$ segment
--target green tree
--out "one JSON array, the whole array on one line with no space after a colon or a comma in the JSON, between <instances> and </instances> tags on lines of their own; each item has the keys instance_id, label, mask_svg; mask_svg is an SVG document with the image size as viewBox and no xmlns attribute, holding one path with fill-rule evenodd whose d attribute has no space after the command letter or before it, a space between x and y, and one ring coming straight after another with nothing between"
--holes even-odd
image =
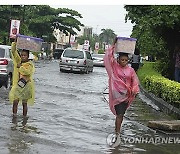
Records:
<instances>
[{"instance_id":1,"label":"green tree","mask_svg":"<svg viewBox=\"0 0 180 154\"><path fill-rule=\"evenodd\" d=\"M83 45L85 40L89 40L90 47L93 51L94 50L94 46L95 42L94 44L94 38L92 36L88 35L82 35L84 36L77 37L77 43L81 45Z\"/></svg>"},{"instance_id":2,"label":"green tree","mask_svg":"<svg viewBox=\"0 0 180 154\"><path fill-rule=\"evenodd\" d=\"M135 6L126 5L125 8L128 13L127 14L125 19L127 22L128 18L134 25L133 30L132 37L136 37L138 40L137 44L140 49L141 53L142 51L147 54L152 54L156 56L160 59L160 63L164 65L164 64L168 65L165 67L161 67L163 75L169 77L171 80L173 77L173 70L174 66L173 53L175 45L179 43L180 29L180 6L176 5L164 5L158 6L160 5Z\"/></svg>"},{"instance_id":3,"label":"green tree","mask_svg":"<svg viewBox=\"0 0 180 154\"><path fill-rule=\"evenodd\" d=\"M10 27L10 19L16 19L21 21L20 32L21 34L28 35L32 35L38 37L42 37L42 35L46 35L48 36L47 40L52 42L55 41L55 36L54 38L53 33L54 29L58 29L62 31L66 34L70 33L72 35L76 34L76 30L80 32L80 26L84 25L79 22L78 18L82 18L81 13L80 15L77 11L65 8L60 8L56 9L51 7L47 5L15 5L17 6L11 5L1 5L0 8L0 14L1 12L0 20L0 24L3 25L0 29L0 35L1 33L0 41L2 42L5 36L7 41Z\"/></svg>"},{"instance_id":4,"label":"green tree","mask_svg":"<svg viewBox=\"0 0 180 154\"><path fill-rule=\"evenodd\" d=\"M109 29L101 29L102 33L100 33L99 37L101 41L101 42L105 42L107 44L112 44L114 40L117 35L115 34L113 30Z\"/></svg>"},{"instance_id":5,"label":"green tree","mask_svg":"<svg viewBox=\"0 0 180 154\"><path fill-rule=\"evenodd\" d=\"M69 32L72 36L73 35L77 34L75 30L75 29L79 31L80 31L80 26L84 26L75 18L82 18L81 13L80 15L77 11L71 10L67 8L60 8L56 9L49 7L51 6L44 5L40 5L42 6L36 6L36 9L32 17L31 22L29 26L29 28L37 34L39 35L37 36L47 35L51 38L52 38L52 34L54 30L54 29L58 29L62 31L63 31L67 36Z\"/></svg>"},{"instance_id":6,"label":"green tree","mask_svg":"<svg viewBox=\"0 0 180 154\"><path fill-rule=\"evenodd\" d=\"M1 41L4 45L5 44L7 43L10 29L10 22L12 15L13 14L16 19L20 19L20 14L22 13L18 12L19 7L18 9L18 6L14 5L16 6L8 5L1 5L0 8L0 15L1 13L0 20L0 26L1 24L0 31L0 43Z\"/></svg>"}]
</instances>

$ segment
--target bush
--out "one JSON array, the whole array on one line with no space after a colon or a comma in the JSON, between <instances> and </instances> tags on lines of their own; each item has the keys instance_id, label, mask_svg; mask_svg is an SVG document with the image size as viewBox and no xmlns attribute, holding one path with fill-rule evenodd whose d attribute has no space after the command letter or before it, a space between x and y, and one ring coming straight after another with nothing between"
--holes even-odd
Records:
<instances>
[{"instance_id":1,"label":"bush","mask_svg":"<svg viewBox=\"0 0 180 154\"><path fill-rule=\"evenodd\" d=\"M140 67L138 71L138 76L142 85L144 86L146 85L144 85L146 76L153 76L153 75L157 76L161 76L161 74L159 73L154 69L156 64L155 62L144 62L143 66Z\"/></svg>"},{"instance_id":2,"label":"bush","mask_svg":"<svg viewBox=\"0 0 180 154\"><path fill-rule=\"evenodd\" d=\"M104 52L104 50L103 49L99 49L98 52L98 54L103 54Z\"/></svg>"},{"instance_id":3,"label":"bush","mask_svg":"<svg viewBox=\"0 0 180 154\"><path fill-rule=\"evenodd\" d=\"M163 60L165 61L162 60L161 60L157 61L157 62L155 66L155 70L157 71L165 77L168 77L169 71L168 73L168 68L170 64L170 62L168 61Z\"/></svg>"},{"instance_id":4,"label":"bush","mask_svg":"<svg viewBox=\"0 0 180 154\"><path fill-rule=\"evenodd\" d=\"M150 92L151 92L156 95L156 96L161 98L167 102L171 103L172 104L180 104L180 83L173 81L170 80L164 77L159 73L155 71L154 66L157 64L155 63L145 63L142 68L141 67L138 71L138 76L140 80L140 81L145 88Z\"/></svg>"},{"instance_id":5,"label":"bush","mask_svg":"<svg viewBox=\"0 0 180 154\"><path fill-rule=\"evenodd\" d=\"M172 81L168 79L163 77L153 76L147 76L145 79L145 88L149 91L153 93L157 96L168 102L173 103L180 103L180 84L174 81Z\"/></svg>"}]
</instances>

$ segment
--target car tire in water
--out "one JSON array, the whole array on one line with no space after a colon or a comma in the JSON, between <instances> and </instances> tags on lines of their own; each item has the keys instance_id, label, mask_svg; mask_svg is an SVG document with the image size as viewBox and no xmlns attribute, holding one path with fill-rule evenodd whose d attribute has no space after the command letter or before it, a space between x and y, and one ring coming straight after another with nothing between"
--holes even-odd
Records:
<instances>
[{"instance_id":1,"label":"car tire in water","mask_svg":"<svg viewBox=\"0 0 180 154\"><path fill-rule=\"evenodd\" d=\"M88 74L89 74L89 72L88 68L86 68L85 73Z\"/></svg>"},{"instance_id":2,"label":"car tire in water","mask_svg":"<svg viewBox=\"0 0 180 154\"><path fill-rule=\"evenodd\" d=\"M62 69L60 69L60 72L66 72Z\"/></svg>"}]
</instances>

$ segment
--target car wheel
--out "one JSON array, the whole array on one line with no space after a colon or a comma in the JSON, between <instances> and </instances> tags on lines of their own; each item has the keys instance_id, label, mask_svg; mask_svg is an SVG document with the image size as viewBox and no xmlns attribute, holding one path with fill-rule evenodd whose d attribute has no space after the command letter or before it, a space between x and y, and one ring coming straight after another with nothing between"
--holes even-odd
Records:
<instances>
[{"instance_id":1,"label":"car wheel","mask_svg":"<svg viewBox=\"0 0 180 154\"><path fill-rule=\"evenodd\" d=\"M88 67L85 71L86 74L90 74L89 73Z\"/></svg>"},{"instance_id":2,"label":"car wheel","mask_svg":"<svg viewBox=\"0 0 180 154\"><path fill-rule=\"evenodd\" d=\"M64 72L64 70L62 69L60 69L60 72Z\"/></svg>"},{"instance_id":3,"label":"car wheel","mask_svg":"<svg viewBox=\"0 0 180 154\"><path fill-rule=\"evenodd\" d=\"M11 75L8 75L5 85L6 90L7 89L10 89L12 84L12 79Z\"/></svg>"}]
</instances>

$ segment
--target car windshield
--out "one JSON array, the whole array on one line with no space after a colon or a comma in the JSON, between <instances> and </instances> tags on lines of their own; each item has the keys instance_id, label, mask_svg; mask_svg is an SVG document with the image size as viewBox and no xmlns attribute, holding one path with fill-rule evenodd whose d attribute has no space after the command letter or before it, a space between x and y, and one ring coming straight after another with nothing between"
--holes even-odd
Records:
<instances>
[{"instance_id":1,"label":"car windshield","mask_svg":"<svg viewBox=\"0 0 180 154\"><path fill-rule=\"evenodd\" d=\"M0 58L4 58L5 52L5 50L1 48L0 49Z\"/></svg>"},{"instance_id":2,"label":"car windshield","mask_svg":"<svg viewBox=\"0 0 180 154\"><path fill-rule=\"evenodd\" d=\"M66 50L63 55L65 57L74 58L83 59L84 57L83 51L75 50Z\"/></svg>"}]
</instances>

